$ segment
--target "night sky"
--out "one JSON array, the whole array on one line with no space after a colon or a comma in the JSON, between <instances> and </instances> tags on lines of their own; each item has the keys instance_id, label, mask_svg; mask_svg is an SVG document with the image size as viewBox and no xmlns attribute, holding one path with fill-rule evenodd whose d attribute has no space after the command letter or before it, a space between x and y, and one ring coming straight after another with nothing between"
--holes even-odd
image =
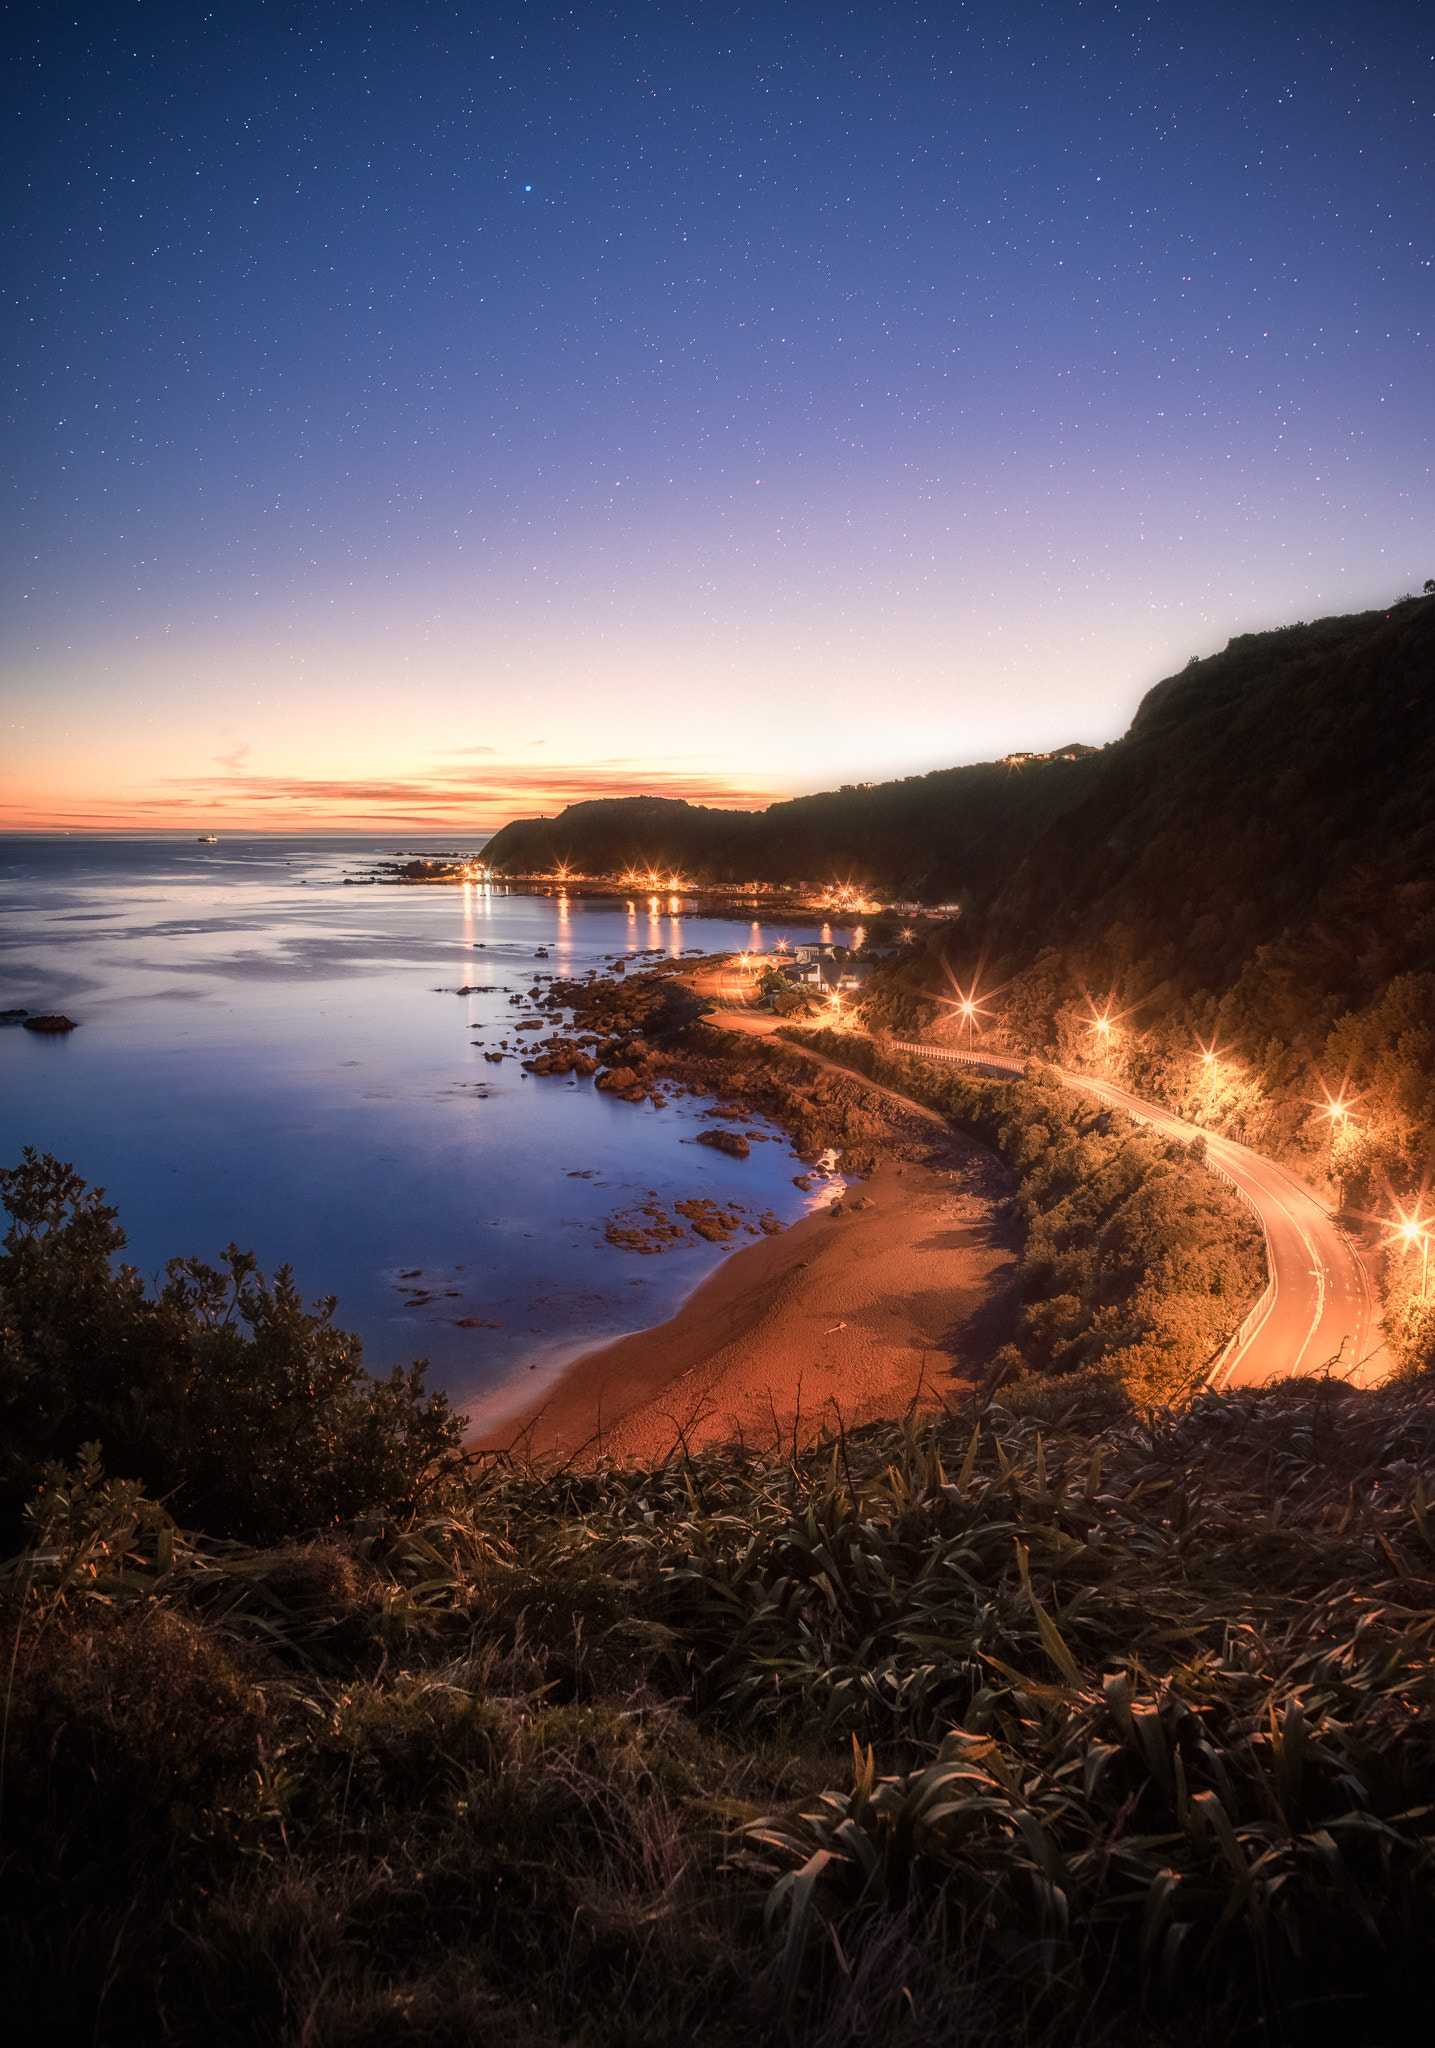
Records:
<instances>
[{"instance_id":1,"label":"night sky","mask_svg":"<svg viewBox=\"0 0 1435 2048\"><path fill-rule=\"evenodd\" d=\"M1435 7L1372 4L543 6L125 5L9 9L4 302L10 327L4 571L5 742L0 797L9 825L490 826L588 794L647 790L736 803L1120 733L1149 684L1238 631L1391 601L1434 573Z\"/></svg>"}]
</instances>

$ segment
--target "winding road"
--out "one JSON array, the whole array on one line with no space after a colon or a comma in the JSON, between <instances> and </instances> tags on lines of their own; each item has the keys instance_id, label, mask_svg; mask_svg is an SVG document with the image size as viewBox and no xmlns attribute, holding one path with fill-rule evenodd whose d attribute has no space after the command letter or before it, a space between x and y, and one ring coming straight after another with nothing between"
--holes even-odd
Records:
<instances>
[{"instance_id":1,"label":"winding road","mask_svg":"<svg viewBox=\"0 0 1435 2048\"><path fill-rule=\"evenodd\" d=\"M1359 1386L1384 1378L1390 1368L1367 1274L1354 1242L1314 1191L1283 1167L1233 1141L1186 1122L1172 1113L1100 1078L1057 1069L1063 1080L1157 1128L1185 1138L1205 1136L1208 1166L1231 1183L1259 1219L1266 1238L1270 1284L1211 1369L1209 1383L1217 1387L1261 1384L1283 1376L1329 1371ZM1024 1071L1024 1059L894 1040L894 1049L925 1058L965 1065L1006 1078Z\"/></svg>"},{"instance_id":2,"label":"winding road","mask_svg":"<svg viewBox=\"0 0 1435 2048\"><path fill-rule=\"evenodd\" d=\"M1207 1383L1215 1387L1262 1384L1284 1376L1332 1373L1355 1385L1372 1385L1387 1376L1393 1363L1384 1341L1369 1278L1355 1241L1316 1192L1287 1169L1232 1140L1190 1124L1166 1109L1097 1077L1056 1068L1065 1083L1083 1089L1142 1122L1184 1138L1205 1137L1207 1166L1229 1182L1254 1213L1265 1234L1270 1282L1210 1369ZM779 1021L754 1010L756 971L745 965L711 972L704 991L724 1006L710 1021L741 1030L773 1031ZM1026 1059L979 1050L965 1051L916 1042L892 1041L894 1050L932 1060L964 1065L1007 1079L1024 1071Z\"/></svg>"}]
</instances>

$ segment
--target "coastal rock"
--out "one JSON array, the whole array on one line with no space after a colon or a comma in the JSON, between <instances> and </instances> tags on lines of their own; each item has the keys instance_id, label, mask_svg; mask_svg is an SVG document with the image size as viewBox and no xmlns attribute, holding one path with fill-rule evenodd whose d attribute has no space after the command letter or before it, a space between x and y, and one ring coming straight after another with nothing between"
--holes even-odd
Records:
<instances>
[{"instance_id":1,"label":"coastal rock","mask_svg":"<svg viewBox=\"0 0 1435 2048\"><path fill-rule=\"evenodd\" d=\"M717 1129L700 1132L695 1142L711 1147L736 1158L747 1158L751 1152L748 1140L739 1133Z\"/></svg>"},{"instance_id":2,"label":"coastal rock","mask_svg":"<svg viewBox=\"0 0 1435 2048\"><path fill-rule=\"evenodd\" d=\"M720 1244L730 1244L740 1225L740 1218L736 1211L730 1214L725 1213L713 1202L704 1198L693 1198L675 1203L676 1212L687 1220L695 1234L707 1241Z\"/></svg>"},{"instance_id":3,"label":"coastal rock","mask_svg":"<svg viewBox=\"0 0 1435 2048\"><path fill-rule=\"evenodd\" d=\"M603 1091L623 1094L638 1084L639 1078L629 1066L615 1066L598 1075L595 1086Z\"/></svg>"},{"instance_id":4,"label":"coastal rock","mask_svg":"<svg viewBox=\"0 0 1435 2048\"><path fill-rule=\"evenodd\" d=\"M23 1029L47 1035L65 1034L79 1027L76 1021L60 1014L48 1014L23 1018Z\"/></svg>"},{"instance_id":5,"label":"coastal rock","mask_svg":"<svg viewBox=\"0 0 1435 2048\"><path fill-rule=\"evenodd\" d=\"M681 1223L669 1217L659 1204L648 1202L633 1210L618 1213L606 1220L604 1232L606 1242L618 1248L651 1255L663 1252L672 1244L686 1242L686 1234Z\"/></svg>"}]
</instances>

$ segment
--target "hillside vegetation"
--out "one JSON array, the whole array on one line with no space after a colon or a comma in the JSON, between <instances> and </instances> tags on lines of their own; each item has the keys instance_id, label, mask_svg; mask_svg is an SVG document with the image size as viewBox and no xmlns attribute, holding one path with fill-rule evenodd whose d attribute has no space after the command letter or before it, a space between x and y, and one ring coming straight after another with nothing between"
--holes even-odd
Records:
<instances>
[{"instance_id":1,"label":"hillside vegetation","mask_svg":"<svg viewBox=\"0 0 1435 2048\"><path fill-rule=\"evenodd\" d=\"M1435 1413L1426 1397L1299 1384L1103 1429L1074 1414L1047 1426L988 1405L918 1430L886 1424L814 1446L719 1451L654 1467L545 1475L497 1468L450 1475L413 1506L245 1549L184 1528L134 1484L107 1478L96 1451L49 1473L31 1505L28 1548L0 1570L0 1650L7 1664L1 1882L10 2020L21 2040L345 2048L438 2043L714 2044L983 2043L1189 2048L1208 2041L1328 2048L1419 2038L1435 1917L1431 1485L1435 1478Z\"/></svg>"},{"instance_id":2,"label":"hillside vegetation","mask_svg":"<svg viewBox=\"0 0 1435 2048\"><path fill-rule=\"evenodd\" d=\"M1359 1215L1435 1217L1428 1193L1435 1173L1435 599L1419 599L1380 612L1245 637L1150 692L1124 741L1104 754L1095 788L1035 841L994 896L876 978L863 1011L873 1026L956 1037L952 997L976 985L984 1007L977 1026L992 1045L1106 1073L1191 1118L1287 1160ZM1413 1369L1435 1359L1435 1294L1424 1293L1420 1242L1394 1245L1386 1273L1386 1331ZM1098 1014L1112 1019L1109 1034L1092 1029Z\"/></svg>"}]
</instances>

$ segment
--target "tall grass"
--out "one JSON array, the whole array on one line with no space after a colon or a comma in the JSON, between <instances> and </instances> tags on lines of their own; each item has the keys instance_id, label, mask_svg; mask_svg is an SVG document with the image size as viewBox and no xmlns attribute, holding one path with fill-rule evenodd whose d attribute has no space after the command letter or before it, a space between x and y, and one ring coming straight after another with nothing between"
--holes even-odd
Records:
<instances>
[{"instance_id":1,"label":"tall grass","mask_svg":"<svg viewBox=\"0 0 1435 2048\"><path fill-rule=\"evenodd\" d=\"M405 1520L375 1516L319 1540L260 1551L198 1537L88 1459L34 1501L29 1545L3 1571L6 1691L0 1901L11 1933L8 1993L21 2027L91 2040L260 2041L1122 2041L1392 2039L1420 2013L1435 1886L1432 1858L1435 1406L1415 1390L1368 1394L1304 1382L1099 1426L1017 1417L997 1406L828 1437L808 1451L725 1449L644 1467L542 1472L486 1461Z\"/></svg>"}]
</instances>

